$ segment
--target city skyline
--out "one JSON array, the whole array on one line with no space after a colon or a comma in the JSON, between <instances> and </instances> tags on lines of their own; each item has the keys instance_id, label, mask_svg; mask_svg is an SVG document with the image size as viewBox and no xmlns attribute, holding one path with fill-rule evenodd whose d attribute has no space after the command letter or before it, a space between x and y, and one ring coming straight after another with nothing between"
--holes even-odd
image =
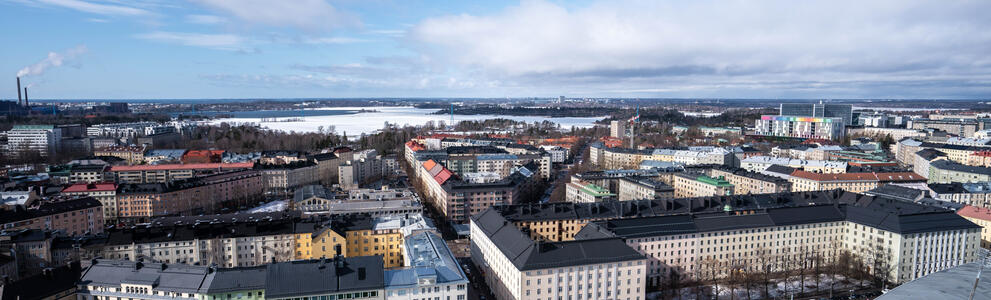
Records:
<instances>
[{"instance_id":1,"label":"city skyline","mask_svg":"<svg viewBox=\"0 0 991 300\"><path fill-rule=\"evenodd\" d=\"M204 0L184 2L154 1L40 0L0 0L0 17L10 24L0 69L0 99L17 99L13 77L20 74L33 99L132 99L418 97L549 97L560 96L672 98L907 98L986 99L991 92L991 38L986 29L990 20L981 16L991 3L974 1L952 3L916 1L906 2L702 2L508 1L473 3L426 1L334 1L312 0L288 2Z\"/></svg>"}]
</instances>

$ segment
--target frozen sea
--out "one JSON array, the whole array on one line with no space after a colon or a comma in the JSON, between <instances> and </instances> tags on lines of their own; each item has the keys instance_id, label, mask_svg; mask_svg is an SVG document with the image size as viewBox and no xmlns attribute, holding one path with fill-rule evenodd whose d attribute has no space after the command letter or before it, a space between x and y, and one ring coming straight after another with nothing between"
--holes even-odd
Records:
<instances>
[{"instance_id":1,"label":"frozen sea","mask_svg":"<svg viewBox=\"0 0 991 300\"><path fill-rule=\"evenodd\" d=\"M234 124L256 124L269 129L291 132L317 132L320 127L328 128L333 125L336 133L341 134L346 133L350 136L373 133L383 128L386 122L402 126L409 125L414 126L423 125L430 121L450 123L451 115L436 115L430 114L439 110L435 109L423 109L412 107L336 107L332 108L320 108L315 110L327 110L340 111L326 115L306 116L301 122L294 117L277 117L275 122L270 122L271 116L266 116L266 122L262 122L263 117L240 117L216 119L209 122L211 124L229 123ZM469 120L480 120L501 118L529 122L539 122L547 120L560 125L564 129L575 127L581 128L594 126L594 122L606 117L580 117L552 118L540 116L470 115L454 115L454 122ZM375 110L375 112L357 112L362 109L369 110Z\"/></svg>"}]
</instances>

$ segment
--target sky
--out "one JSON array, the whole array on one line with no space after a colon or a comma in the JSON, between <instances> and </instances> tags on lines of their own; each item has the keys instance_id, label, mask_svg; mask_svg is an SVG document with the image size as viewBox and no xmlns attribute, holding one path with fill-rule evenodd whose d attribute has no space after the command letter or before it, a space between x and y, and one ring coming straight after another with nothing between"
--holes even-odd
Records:
<instances>
[{"instance_id":1,"label":"sky","mask_svg":"<svg viewBox=\"0 0 991 300\"><path fill-rule=\"evenodd\" d=\"M0 97L16 100L15 77L20 75L32 99L140 99L420 97L635 97L640 98L991 99L991 1L845 1L654 1L594 0L570 1L265 0L0 0L0 22L4 28L0 42Z\"/></svg>"}]
</instances>

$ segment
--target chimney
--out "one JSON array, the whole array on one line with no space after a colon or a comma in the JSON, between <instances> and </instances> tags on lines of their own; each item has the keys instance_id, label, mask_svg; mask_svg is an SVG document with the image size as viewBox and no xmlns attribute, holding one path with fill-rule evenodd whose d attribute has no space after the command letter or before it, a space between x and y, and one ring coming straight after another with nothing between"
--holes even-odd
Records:
<instances>
[{"instance_id":1,"label":"chimney","mask_svg":"<svg viewBox=\"0 0 991 300\"><path fill-rule=\"evenodd\" d=\"M22 101L21 89L20 80L18 76L17 79L17 85L18 101L18 105L21 105Z\"/></svg>"},{"instance_id":2,"label":"chimney","mask_svg":"<svg viewBox=\"0 0 991 300\"><path fill-rule=\"evenodd\" d=\"M29 103L28 100L28 90L26 86L24 89L24 104L26 108L30 109Z\"/></svg>"}]
</instances>

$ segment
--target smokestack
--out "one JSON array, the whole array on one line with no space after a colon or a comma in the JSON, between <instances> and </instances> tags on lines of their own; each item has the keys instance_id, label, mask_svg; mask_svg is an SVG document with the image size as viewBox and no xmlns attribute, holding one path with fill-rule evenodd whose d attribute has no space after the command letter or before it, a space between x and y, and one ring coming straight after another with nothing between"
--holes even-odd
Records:
<instances>
[{"instance_id":1,"label":"smokestack","mask_svg":"<svg viewBox=\"0 0 991 300\"><path fill-rule=\"evenodd\" d=\"M29 103L28 100L28 88L26 87L24 87L24 104L26 108L30 109Z\"/></svg>"},{"instance_id":2,"label":"smokestack","mask_svg":"<svg viewBox=\"0 0 991 300\"><path fill-rule=\"evenodd\" d=\"M22 97L21 93L21 89L20 80L18 76L17 78L17 85L18 101L18 105L21 105Z\"/></svg>"}]
</instances>

